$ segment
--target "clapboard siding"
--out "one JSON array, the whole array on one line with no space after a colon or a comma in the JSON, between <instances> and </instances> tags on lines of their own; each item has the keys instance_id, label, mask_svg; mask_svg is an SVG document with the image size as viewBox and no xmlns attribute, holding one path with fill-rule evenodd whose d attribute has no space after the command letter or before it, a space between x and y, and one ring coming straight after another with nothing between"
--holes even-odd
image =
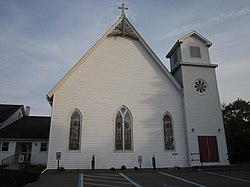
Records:
<instances>
[{"instance_id":1,"label":"clapboard siding","mask_svg":"<svg viewBox=\"0 0 250 187\"><path fill-rule=\"evenodd\" d=\"M178 166L187 166L186 149L185 144L186 140L183 115L183 106L181 94L153 59L138 41L125 37L111 37L104 40L94 50L54 93L54 100L51 124L50 141L48 160L48 169L54 169L57 167L56 156L56 152L62 152L62 156L61 165L67 169L89 169L92 155L94 154L96 158L96 168L107 168L114 167L119 168L123 164L131 168L138 165L137 160L137 156L143 156L143 167L152 167L151 159L154 153L156 157L158 167L168 167L174 165L174 160L171 151L164 151L163 126L163 116L167 110L173 116L176 150L179 154L177 161ZM117 111L123 104L131 111L133 120L133 151L129 152L120 152L114 151L114 119ZM82 113L83 119L82 128L81 151L68 151L68 143L70 114L75 107Z\"/></svg>"},{"instance_id":2,"label":"clapboard siding","mask_svg":"<svg viewBox=\"0 0 250 187\"><path fill-rule=\"evenodd\" d=\"M223 122L220 105L219 96L217 85L216 77L214 68L185 66L181 68L184 82L186 109L186 120L188 140L190 149L189 152L199 152L198 136L216 136L217 140L218 147L219 153L219 163L216 164L224 165L229 164L228 161L227 149ZM192 86L197 78L201 78L207 81L208 87L208 92L204 95L200 95L195 92ZM201 163L193 163L190 161L191 165L196 165ZM207 163L210 164L215 164L215 163ZM191 129L195 129L192 132Z\"/></svg>"},{"instance_id":3,"label":"clapboard siding","mask_svg":"<svg viewBox=\"0 0 250 187\"><path fill-rule=\"evenodd\" d=\"M16 144L16 142L14 141L0 141L3 142L9 142L9 144L8 151L1 151L0 149L0 162L1 160L0 165L2 164L2 160L15 154Z\"/></svg>"}]
</instances>

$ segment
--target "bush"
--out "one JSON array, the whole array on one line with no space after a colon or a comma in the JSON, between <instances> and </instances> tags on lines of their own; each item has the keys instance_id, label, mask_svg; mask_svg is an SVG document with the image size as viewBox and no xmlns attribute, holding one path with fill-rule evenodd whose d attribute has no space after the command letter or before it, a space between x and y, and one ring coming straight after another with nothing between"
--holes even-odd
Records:
<instances>
[{"instance_id":1,"label":"bush","mask_svg":"<svg viewBox=\"0 0 250 187\"><path fill-rule=\"evenodd\" d=\"M126 170L126 166L124 165L122 165L121 168L121 170Z\"/></svg>"},{"instance_id":2,"label":"bush","mask_svg":"<svg viewBox=\"0 0 250 187\"><path fill-rule=\"evenodd\" d=\"M180 167L178 166L174 166L174 170L176 171L180 169Z\"/></svg>"},{"instance_id":3,"label":"bush","mask_svg":"<svg viewBox=\"0 0 250 187\"><path fill-rule=\"evenodd\" d=\"M59 170L60 172L64 172L65 171L64 167L60 167Z\"/></svg>"},{"instance_id":4,"label":"bush","mask_svg":"<svg viewBox=\"0 0 250 187\"><path fill-rule=\"evenodd\" d=\"M138 168L138 167L135 166L134 169L136 171L140 170Z\"/></svg>"},{"instance_id":5,"label":"bush","mask_svg":"<svg viewBox=\"0 0 250 187\"><path fill-rule=\"evenodd\" d=\"M111 171L115 171L115 168L113 167L110 168Z\"/></svg>"}]
</instances>

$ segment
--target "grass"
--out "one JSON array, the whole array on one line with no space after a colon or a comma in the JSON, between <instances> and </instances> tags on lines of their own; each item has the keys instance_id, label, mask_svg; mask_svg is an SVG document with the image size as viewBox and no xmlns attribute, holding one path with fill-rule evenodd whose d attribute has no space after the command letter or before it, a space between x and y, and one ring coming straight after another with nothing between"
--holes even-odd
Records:
<instances>
[{"instance_id":1,"label":"grass","mask_svg":"<svg viewBox=\"0 0 250 187\"><path fill-rule=\"evenodd\" d=\"M36 181L38 179L39 175L37 174L24 171L11 170L7 170L1 169L0 172L0 185L3 187L20 187L26 184Z\"/></svg>"},{"instance_id":2,"label":"grass","mask_svg":"<svg viewBox=\"0 0 250 187\"><path fill-rule=\"evenodd\" d=\"M26 167L22 170L6 170L1 167L0 168L0 186L3 187L20 187L26 184L34 182L38 180L39 175L45 168L42 166L33 166L31 165Z\"/></svg>"},{"instance_id":3,"label":"grass","mask_svg":"<svg viewBox=\"0 0 250 187\"><path fill-rule=\"evenodd\" d=\"M37 174L41 174L42 171L46 169L46 167L42 165L29 165L27 166L21 170L28 172Z\"/></svg>"}]
</instances>

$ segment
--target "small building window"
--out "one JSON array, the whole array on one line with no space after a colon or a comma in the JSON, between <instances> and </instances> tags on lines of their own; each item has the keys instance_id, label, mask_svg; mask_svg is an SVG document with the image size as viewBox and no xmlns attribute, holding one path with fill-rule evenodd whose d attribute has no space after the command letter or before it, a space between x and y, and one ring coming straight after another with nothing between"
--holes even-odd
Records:
<instances>
[{"instance_id":1,"label":"small building window","mask_svg":"<svg viewBox=\"0 0 250 187\"><path fill-rule=\"evenodd\" d=\"M190 46L190 51L191 57L197 58L201 58L201 54L200 47L194 46Z\"/></svg>"},{"instance_id":2,"label":"small building window","mask_svg":"<svg viewBox=\"0 0 250 187\"><path fill-rule=\"evenodd\" d=\"M7 152L9 148L9 142L0 142L0 150L4 152Z\"/></svg>"},{"instance_id":3,"label":"small building window","mask_svg":"<svg viewBox=\"0 0 250 187\"><path fill-rule=\"evenodd\" d=\"M172 119L170 115L171 114L166 113L164 116L163 120L164 128L164 140L165 150L174 150L174 139L173 130L172 123Z\"/></svg>"},{"instance_id":4,"label":"small building window","mask_svg":"<svg viewBox=\"0 0 250 187\"><path fill-rule=\"evenodd\" d=\"M116 115L115 122L115 150L119 151L120 149L121 151L128 150L132 150L132 116L128 109L124 106L120 108Z\"/></svg>"},{"instance_id":5,"label":"small building window","mask_svg":"<svg viewBox=\"0 0 250 187\"><path fill-rule=\"evenodd\" d=\"M47 150L47 143L41 143L40 151L42 152L46 152Z\"/></svg>"},{"instance_id":6,"label":"small building window","mask_svg":"<svg viewBox=\"0 0 250 187\"><path fill-rule=\"evenodd\" d=\"M80 150L80 144L81 128L81 115L79 110L75 109L71 116L70 121L70 126L69 141L69 145L68 149L71 150Z\"/></svg>"}]
</instances>

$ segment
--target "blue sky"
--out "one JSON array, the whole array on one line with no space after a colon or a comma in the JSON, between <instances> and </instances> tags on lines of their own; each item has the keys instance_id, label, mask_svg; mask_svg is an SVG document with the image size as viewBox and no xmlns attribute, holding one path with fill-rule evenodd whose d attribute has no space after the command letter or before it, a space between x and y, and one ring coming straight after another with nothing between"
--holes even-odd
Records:
<instances>
[{"instance_id":1,"label":"blue sky","mask_svg":"<svg viewBox=\"0 0 250 187\"><path fill-rule=\"evenodd\" d=\"M72 1L60 0L0 0L0 103L31 105L31 115L50 115L50 107L46 100L46 95L53 87L117 20L121 14L118 8L123 2L129 8L126 14L130 21L165 65L169 68L169 61L164 57L178 39L194 30L197 31L213 43L210 52L211 62L219 65L216 70L221 102L232 102L239 97L246 100L250 100L250 30L250 0L162 0L154 1L148 0L140 1L128 0L122 1L108 0L104 1L98 0L76 0Z\"/></svg>"}]
</instances>

